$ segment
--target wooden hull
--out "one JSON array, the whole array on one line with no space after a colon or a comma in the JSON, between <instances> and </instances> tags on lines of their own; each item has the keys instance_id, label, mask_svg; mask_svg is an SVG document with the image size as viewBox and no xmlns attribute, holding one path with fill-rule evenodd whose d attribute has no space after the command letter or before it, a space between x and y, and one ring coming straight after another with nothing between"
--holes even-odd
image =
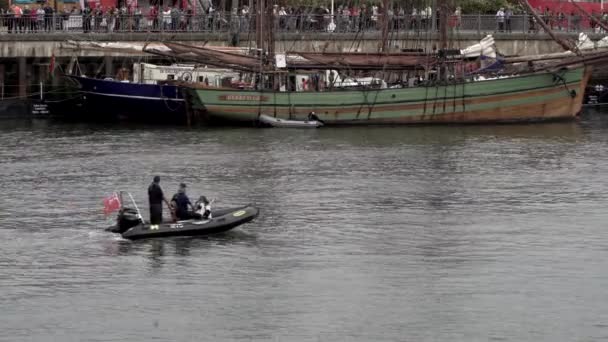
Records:
<instances>
[{"instance_id":1,"label":"wooden hull","mask_svg":"<svg viewBox=\"0 0 608 342\"><path fill-rule=\"evenodd\" d=\"M391 89L312 92L267 92L219 89L189 89L193 96L191 105L194 109L203 111L209 119L235 123L254 123L262 112L280 119L304 120L310 111L314 111L319 118L328 124L396 124L445 123L476 123L553 120L573 118L581 111L585 87L591 74L592 66L576 66L556 73L542 72L520 76L442 86Z\"/></svg>"}]
</instances>

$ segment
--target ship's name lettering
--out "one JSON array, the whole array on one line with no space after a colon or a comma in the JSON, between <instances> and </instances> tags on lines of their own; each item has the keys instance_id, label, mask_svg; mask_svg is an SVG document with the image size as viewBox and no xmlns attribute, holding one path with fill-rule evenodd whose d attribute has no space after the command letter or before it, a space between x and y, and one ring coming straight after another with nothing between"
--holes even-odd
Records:
<instances>
[{"instance_id":1,"label":"ship's name lettering","mask_svg":"<svg viewBox=\"0 0 608 342\"><path fill-rule=\"evenodd\" d=\"M220 100L229 101L264 101L268 100L266 96L250 95L224 95L219 97Z\"/></svg>"},{"instance_id":2,"label":"ship's name lettering","mask_svg":"<svg viewBox=\"0 0 608 342\"><path fill-rule=\"evenodd\" d=\"M156 69L162 74L178 74L182 72L190 72L193 70L189 69Z\"/></svg>"}]
</instances>

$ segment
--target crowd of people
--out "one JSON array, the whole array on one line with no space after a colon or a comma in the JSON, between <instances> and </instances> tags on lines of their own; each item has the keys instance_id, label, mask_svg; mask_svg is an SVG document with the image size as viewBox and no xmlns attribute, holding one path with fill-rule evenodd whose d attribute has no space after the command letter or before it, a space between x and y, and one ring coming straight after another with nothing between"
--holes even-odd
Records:
<instances>
[{"instance_id":1,"label":"crowd of people","mask_svg":"<svg viewBox=\"0 0 608 342\"><path fill-rule=\"evenodd\" d=\"M599 26L594 21L584 17L578 12L565 13L561 11L553 11L547 8L543 11L539 8L537 12L543 19L551 29L563 30L578 31L584 26L588 26L591 30L595 31L599 29ZM604 12L600 13L596 12L592 12L591 15L597 20L606 24L608 24L608 13Z\"/></svg>"},{"instance_id":2,"label":"crowd of people","mask_svg":"<svg viewBox=\"0 0 608 342\"><path fill-rule=\"evenodd\" d=\"M179 31L215 31L246 32L256 25L253 11L246 5L231 12L219 11L211 0L203 0L200 8L170 6L126 7L86 7L82 10L74 6L56 10L47 4L41 5L22 5L14 4L5 10L0 10L0 26L5 27L8 33L32 33L44 31L71 30L88 32ZM439 13L430 7L408 8L396 5L384 10L381 4L373 4L347 5L338 3L333 14L327 6L284 6L274 5L271 9L274 28L279 31L298 32L306 31L355 32L370 30L380 30L386 23L392 30L427 30L439 27ZM536 11L552 29L578 31L584 26L595 30L596 26L592 21L585 20L577 13L554 12L548 9ZM534 16L524 13L515 13L513 8L499 8L495 15L495 31L512 33L516 16L518 29L523 30L521 17L527 21L527 31L537 32L540 28ZM447 16L449 28L456 29L477 29L482 23L463 25L463 13L459 6ZM594 14L598 19L608 23L608 13ZM470 15L468 21L481 20L475 15Z\"/></svg>"},{"instance_id":3,"label":"crowd of people","mask_svg":"<svg viewBox=\"0 0 608 342\"><path fill-rule=\"evenodd\" d=\"M0 26L6 27L8 33L34 33L44 31L62 31L75 30L89 32L138 31L155 30L178 31L212 29L215 16L212 8L207 9L202 15L195 16L191 8L166 7L151 6L144 10L140 7L131 7L123 6L119 8L99 6L95 8L87 7L81 10L75 6L70 7L65 6L60 10L56 10L47 4L30 7L29 5L22 6L14 4L5 10L0 10ZM197 19L197 27L193 26L193 18Z\"/></svg>"},{"instance_id":4,"label":"crowd of people","mask_svg":"<svg viewBox=\"0 0 608 342\"><path fill-rule=\"evenodd\" d=\"M595 21L584 17L578 12L572 12L568 13L561 11L554 11L547 7L546 9L538 8L535 9L535 14L552 30L577 32L581 30L587 28L593 31L603 31ZM514 13L513 9L502 7L496 13L496 31L509 33L512 32L512 28ZM526 31L532 33L536 33L542 30L541 26L534 15L525 13L520 14L524 14L527 19ZM592 15L597 21L602 22L608 25L608 12L599 13L593 12Z\"/></svg>"},{"instance_id":5,"label":"crowd of people","mask_svg":"<svg viewBox=\"0 0 608 342\"><path fill-rule=\"evenodd\" d=\"M65 6L60 10L56 10L47 4L30 7L14 4L6 10L0 10L1 26L8 27L8 32L15 33L77 29L85 32L140 31L159 30L174 31L236 30L244 32L255 26L255 17L247 4L231 12L217 11L211 1L204 1L205 6L197 12L190 7L182 8L174 6L160 6L153 5L146 8L121 6L120 8L99 6L95 8L86 7L82 9ZM380 29L384 22L384 11L381 5L370 5L362 4L357 6L337 5L333 17L328 6L308 7L281 6L275 5L271 9L274 19L275 29L289 31L335 31L342 32ZM411 29L422 30L431 28L432 9L430 7L407 10L403 7L395 6L386 11L390 27L396 29ZM460 22L461 11L458 7L452 16L453 26Z\"/></svg>"},{"instance_id":6,"label":"crowd of people","mask_svg":"<svg viewBox=\"0 0 608 342\"><path fill-rule=\"evenodd\" d=\"M7 10L0 10L2 21L2 26L6 26L9 33L19 33L45 31L50 31L52 27L54 9L47 4L45 5L32 6L26 5L23 8L13 3Z\"/></svg>"}]
</instances>

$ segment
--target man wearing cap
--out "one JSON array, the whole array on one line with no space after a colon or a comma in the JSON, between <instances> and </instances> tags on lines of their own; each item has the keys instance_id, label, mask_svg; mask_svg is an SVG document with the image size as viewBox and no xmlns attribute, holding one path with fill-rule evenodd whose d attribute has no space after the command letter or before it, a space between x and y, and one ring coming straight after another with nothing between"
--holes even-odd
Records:
<instances>
[{"instance_id":1,"label":"man wearing cap","mask_svg":"<svg viewBox=\"0 0 608 342\"><path fill-rule=\"evenodd\" d=\"M181 183L176 194L172 198L171 202L175 211L176 215L179 220L185 220L193 218L192 213L188 209L188 205L194 210L193 206L186 194L186 183Z\"/></svg>"},{"instance_id":2,"label":"man wearing cap","mask_svg":"<svg viewBox=\"0 0 608 342\"><path fill-rule=\"evenodd\" d=\"M150 216L150 224L162 224L162 202L164 201L170 209L169 203L165 197L159 183L160 183L160 176L155 176L152 183L148 189L149 200Z\"/></svg>"}]
</instances>

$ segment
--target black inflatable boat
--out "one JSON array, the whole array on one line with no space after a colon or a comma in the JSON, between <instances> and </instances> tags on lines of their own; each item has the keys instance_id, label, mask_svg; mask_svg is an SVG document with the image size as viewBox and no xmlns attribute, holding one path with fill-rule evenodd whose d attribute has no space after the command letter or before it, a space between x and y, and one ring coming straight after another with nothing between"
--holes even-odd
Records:
<instances>
[{"instance_id":1,"label":"black inflatable boat","mask_svg":"<svg viewBox=\"0 0 608 342\"><path fill-rule=\"evenodd\" d=\"M123 238L134 240L136 239L153 238L173 236L191 236L215 234L227 231L252 220L259 214L259 209L250 205L235 208L212 210L212 218L199 220L195 219L173 222L163 222L162 224L152 225L143 221L137 210L130 208L123 208L119 211L117 219L117 224L106 229L108 231L121 234Z\"/></svg>"}]
</instances>

